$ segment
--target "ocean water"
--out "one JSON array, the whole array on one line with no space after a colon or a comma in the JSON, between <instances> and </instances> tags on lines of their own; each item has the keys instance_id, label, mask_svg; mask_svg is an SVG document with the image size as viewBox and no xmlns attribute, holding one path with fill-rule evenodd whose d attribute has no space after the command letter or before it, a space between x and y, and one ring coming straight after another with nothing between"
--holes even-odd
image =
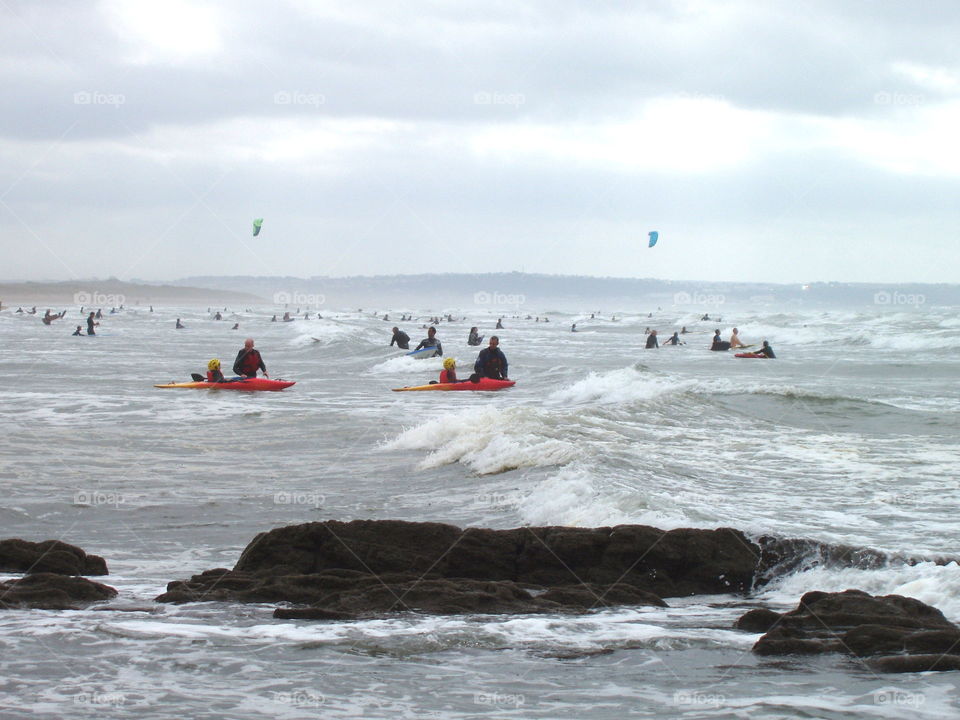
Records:
<instances>
[{"instance_id":1,"label":"ocean water","mask_svg":"<svg viewBox=\"0 0 960 720\"><path fill-rule=\"evenodd\" d=\"M805 591L859 589L916 596L960 622L960 567L931 560L960 557L957 517L960 509L960 321L954 308L823 310L724 308L724 323L697 322L697 312L571 314L538 307L548 324L506 314L500 337L516 387L497 393L391 393L391 389L437 378L440 360L409 360L388 344L394 323L418 341L424 316L449 312L466 320L440 324L439 338L467 375L477 352L465 344L471 324L490 336L496 316L473 308L380 308L377 314L321 310L325 318L271 324L272 307L228 313L217 323L204 308L160 307L106 315L97 338L69 337L81 317L76 307L49 328L36 318L0 313L0 537L59 538L106 558L119 596L104 609L0 613L0 717L276 718L603 718L646 717L775 718L960 717L957 674L875 675L859 662L839 657L763 659L749 653L757 636L730 627L750 607L791 608ZM878 549L927 561L868 569L810 563L751 594L667 599L671 608L619 608L578 616L394 616L349 624L273 620L271 606L212 603L172 606L152 603L168 582L214 567L231 567L256 532L305 521L360 518L427 520L471 526L650 524L661 528L720 527ZM282 394L155 390L152 384L188 378L218 356L227 370L246 336L254 337L272 376L298 381ZM728 333L734 322L746 342L771 341L777 361L743 360L705 349L714 326ZM665 336L685 324L687 346L643 350L648 324ZM383 322L382 312L414 312L417 323Z\"/></svg>"}]
</instances>

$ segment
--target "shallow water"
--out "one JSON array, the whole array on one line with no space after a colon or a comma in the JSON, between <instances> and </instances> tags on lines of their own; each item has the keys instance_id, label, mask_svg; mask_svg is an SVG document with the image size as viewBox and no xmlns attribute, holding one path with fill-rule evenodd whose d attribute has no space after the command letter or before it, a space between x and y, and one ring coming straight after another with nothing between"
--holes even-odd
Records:
<instances>
[{"instance_id":1,"label":"shallow water","mask_svg":"<svg viewBox=\"0 0 960 720\"><path fill-rule=\"evenodd\" d=\"M957 715L957 682L950 673L878 677L856 662L835 657L770 661L748 652L757 636L730 630L733 620L756 603L790 608L805 590L858 588L916 596L960 622L960 571L956 564L897 565L873 570L816 567L778 580L751 598L670 598L670 610L621 608L578 617L394 617L358 623L309 623L271 619L272 607L207 603L177 607L152 604L167 582L213 567L230 567L255 533L282 525L322 519L395 518L503 528L525 524L604 525L641 522L664 528L737 526L748 532L807 537L923 557L960 555L957 531L960 325L952 308L895 312L725 310L747 342L769 339L780 357L775 362L742 360L704 349L714 325L669 312L607 320L555 313L548 324L507 317L500 335L517 386L501 393L390 393L390 389L436 378L440 360L409 360L388 345L392 324L369 315L326 313L327 318L270 324L271 308L212 321L203 308L136 309L104 317L100 338L70 338L76 308L58 325L0 312L2 537L66 540L106 558L120 596L105 610L0 614L0 713L5 717L375 717L900 717ZM255 336L272 376L298 381L282 394L153 389L154 383L186 379L217 355L227 370L245 335ZM451 311L470 320L440 325L439 336L465 375L477 351L465 344L472 323L489 335L495 317ZM643 350L645 326L696 329L686 347ZM417 341L420 323L399 323Z\"/></svg>"}]
</instances>

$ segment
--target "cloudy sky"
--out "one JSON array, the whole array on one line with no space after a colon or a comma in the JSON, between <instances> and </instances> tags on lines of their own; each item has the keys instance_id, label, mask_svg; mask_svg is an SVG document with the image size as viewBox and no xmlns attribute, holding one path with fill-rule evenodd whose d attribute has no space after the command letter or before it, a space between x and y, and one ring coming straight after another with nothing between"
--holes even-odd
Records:
<instances>
[{"instance_id":1,"label":"cloudy sky","mask_svg":"<svg viewBox=\"0 0 960 720\"><path fill-rule=\"evenodd\" d=\"M872 1L528 1L384 0L156 1L1 0L0 5L0 245L4 257L0 279L141 278L155 280L202 274L311 275L513 271L668 278L798 282L826 280L960 282L960 5L952 0L917 3ZM251 238L251 221L264 216L261 237ZM660 245L646 249L649 230L660 231Z\"/></svg>"}]
</instances>

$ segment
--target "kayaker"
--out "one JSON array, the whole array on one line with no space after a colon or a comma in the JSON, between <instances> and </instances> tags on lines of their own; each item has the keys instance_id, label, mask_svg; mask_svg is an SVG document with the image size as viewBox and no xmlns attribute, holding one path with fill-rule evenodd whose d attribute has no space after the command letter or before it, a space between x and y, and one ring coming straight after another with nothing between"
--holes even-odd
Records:
<instances>
[{"instance_id":1,"label":"kayaker","mask_svg":"<svg viewBox=\"0 0 960 720\"><path fill-rule=\"evenodd\" d=\"M95 325L99 325L99 323L95 322L95 316L94 312L90 312L87 318L87 335L94 335L96 334L94 330Z\"/></svg>"},{"instance_id":2,"label":"kayaker","mask_svg":"<svg viewBox=\"0 0 960 720\"><path fill-rule=\"evenodd\" d=\"M244 347L239 351L233 367L233 372L237 375L245 377L256 377L258 369L262 371L264 377L269 378L269 375L266 369L260 352L254 348L254 340L248 337L244 342Z\"/></svg>"},{"instance_id":3,"label":"kayaker","mask_svg":"<svg viewBox=\"0 0 960 720\"><path fill-rule=\"evenodd\" d=\"M491 336L488 347L481 350L475 363L474 370L481 377L486 377L499 380L508 380L508 363L504 354L499 348L499 338L496 336Z\"/></svg>"},{"instance_id":4,"label":"kayaker","mask_svg":"<svg viewBox=\"0 0 960 720\"><path fill-rule=\"evenodd\" d=\"M776 356L773 350L768 341L764 340L761 347L757 352L764 355L770 359L775 359Z\"/></svg>"},{"instance_id":5,"label":"kayaker","mask_svg":"<svg viewBox=\"0 0 960 720\"><path fill-rule=\"evenodd\" d=\"M729 343L729 348L738 348L745 347L744 343L740 339L738 334L738 330L735 326L732 330Z\"/></svg>"},{"instance_id":6,"label":"kayaker","mask_svg":"<svg viewBox=\"0 0 960 720\"><path fill-rule=\"evenodd\" d=\"M444 359L443 364L443 369L440 374L439 379L439 383L455 383L460 382L456 375L456 363L454 358L449 357Z\"/></svg>"},{"instance_id":7,"label":"kayaker","mask_svg":"<svg viewBox=\"0 0 960 720\"><path fill-rule=\"evenodd\" d=\"M414 351L426 348L434 347L436 350L435 357L443 354L442 346L440 342L436 337L436 328L432 326L428 328L427 334L428 336L421 341Z\"/></svg>"},{"instance_id":8,"label":"kayaker","mask_svg":"<svg viewBox=\"0 0 960 720\"><path fill-rule=\"evenodd\" d=\"M392 327L393 334L390 345L392 347L396 343L398 348L401 349L408 350L410 338L408 334L402 331L397 327Z\"/></svg>"},{"instance_id":9,"label":"kayaker","mask_svg":"<svg viewBox=\"0 0 960 720\"><path fill-rule=\"evenodd\" d=\"M654 349L659 347L657 335L657 331L654 329L652 329L647 337L646 344L646 349Z\"/></svg>"},{"instance_id":10,"label":"kayaker","mask_svg":"<svg viewBox=\"0 0 960 720\"><path fill-rule=\"evenodd\" d=\"M478 346L482 343L483 337L479 335L477 327L471 327L468 338L468 346Z\"/></svg>"},{"instance_id":11,"label":"kayaker","mask_svg":"<svg viewBox=\"0 0 960 720\"><path fill-rule=\"evenodd\" d=\"M678 331L673 334L666 342L665 340L665 345L673 345L675 346L683 344L680 340Z\"/></svg>"},{"instance_id":12,"label":"kayaker","mask_svg":"<svg viewBox=\"0 0 960 720\"><path fill-rule=\"evenodd\" d=\"M213 358L208 363L206 377L207 382L214 383L221 383L226 381L221 369L221 364L218 358Z\"/></svg>"},{"instance_id":13,"label":"kayaker","mask_svg":"<svg viewBox=\"0 0 960 720\"><path fill-rule=\"evenodd\" d=\"M82 330L82 326L76 326L76 329L72 336L83 336Z\"/></svg>"},{"instance_id":14,"label":"kayaker","mask_svg":"<svg viewBox=\"0 0 960 720\"><path fill-rule=\"evenodd\" d=\"M716 329L712 340L712 344L710 348L711 351L726 351L730 349L730 343L722 340L721 341L720 330Z\"/></svg>"}]
</instances>

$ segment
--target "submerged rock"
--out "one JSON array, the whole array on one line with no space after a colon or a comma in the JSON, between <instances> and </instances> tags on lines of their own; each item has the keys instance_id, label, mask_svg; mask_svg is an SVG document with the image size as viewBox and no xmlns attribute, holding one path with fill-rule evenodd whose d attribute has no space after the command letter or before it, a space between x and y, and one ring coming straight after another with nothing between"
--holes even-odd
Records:
<instances>
[{"instance_id":1,"label":"submerged rock","mask_svg":"<svg viewBox=\"0 0 960 720\"><path fill-rule=\"evenodd\" d=\"M35 573L53 573L65 575L108 575L107 564L102 557L87 554L81 548L56 540L49 540L41 542L32 542L19 539L0 540L0 572Z\"/></svg>"},{"instance_id":2,"label":"submerged rock","mask_svg":"<svg viewBox=\"0 0 960 720\"><path fill-rule=\"evenodd\" d=\"M521 528L508 530L462 529L446 524L393 521L326 521L279 528L257 536L243 552L234 570L216 569L171 584L158 601L179 603L209 600L244 602L283 602L310 605L309 609L279 609L277 617L341 617L407 610L435 613L483 613L580 612L595 608L622 605L666 605L660 597L742 592L750 588L760 552L740 531L730 529L664 531L642 525L591 529L556 527Z\"/></svg>"},{"instance_id":3,"label":"submerged rock","mask_svg":"<svg viewBox=\"0 0 960 720\"><path fill-rule=\"evenodd\" d=\"M79 605L83 605L111 599L117 595L116 589L84 578L51 573L33 573L20 578L0 583L0 609L49 609L56 610L79 609Z\"/></svg>"},{"instance_id":4,"label":"submerged rock","mask_svg":"<svg viewBox=\"0 0 960 720\"><path fill-rule=\"evenodd\" d=\"M796 609L781 615L768 610L751 610L737 621L736 628L758 631L766 624L766 632L752 648L756 654L770 656L805 654L842 653L857 657L883 656L871 661L871 667L887 672L912 672L921 670L947 670L960 668L960 629L944 617L942 612L916 599L897 595L873 596L858 590L847 590L841 593L811 592L805 594Z\"/></svg>"}]
</instances>

